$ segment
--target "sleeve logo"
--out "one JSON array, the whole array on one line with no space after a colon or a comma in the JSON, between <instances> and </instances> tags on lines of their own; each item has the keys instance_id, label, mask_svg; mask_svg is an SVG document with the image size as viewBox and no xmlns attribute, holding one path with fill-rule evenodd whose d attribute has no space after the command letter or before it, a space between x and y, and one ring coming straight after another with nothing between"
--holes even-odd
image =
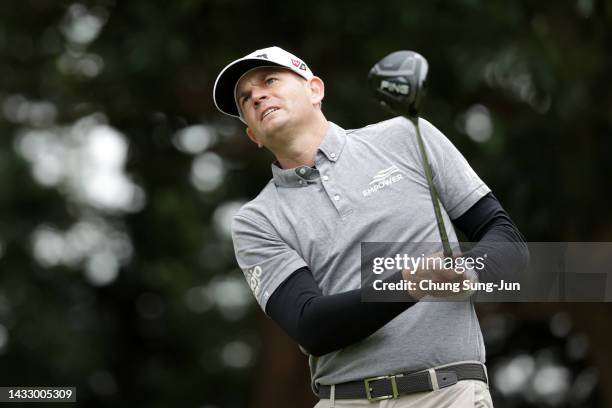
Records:
<instances>
[{"instance_id":1,"label":"sleeve logo","mask_svg":"<svg viewBox=\"0 0 612 408\"><path fill-rule=\"evenodd\" d=\"M262 268L259 266L255 266L255 267L248 269L244 272L247 281L253 293L256 297L260 291L261 287L260 279L262 272Z\"/></svg>"}]
</instances>

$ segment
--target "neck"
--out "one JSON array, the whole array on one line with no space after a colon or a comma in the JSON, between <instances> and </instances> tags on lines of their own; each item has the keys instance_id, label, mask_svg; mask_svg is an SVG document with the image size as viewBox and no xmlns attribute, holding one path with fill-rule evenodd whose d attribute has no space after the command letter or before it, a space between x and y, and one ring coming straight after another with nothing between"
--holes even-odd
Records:
<instances>
[{"instance_id":1,"label":"neck","mask_svg":"<svg viewBox=\"0 0 612 408\"><path fill-rule=\"evenodd\" d=\"M307 126L294 130L288 143L286 143L280 148L272 152L276 157L279 163L283 169L288 169L300 166L307 166L311 167L315 164L314 160L316 152L326 135L329 125L323 114L319 111L316 120L310 121Z\"/></svg>"}]
</instances>

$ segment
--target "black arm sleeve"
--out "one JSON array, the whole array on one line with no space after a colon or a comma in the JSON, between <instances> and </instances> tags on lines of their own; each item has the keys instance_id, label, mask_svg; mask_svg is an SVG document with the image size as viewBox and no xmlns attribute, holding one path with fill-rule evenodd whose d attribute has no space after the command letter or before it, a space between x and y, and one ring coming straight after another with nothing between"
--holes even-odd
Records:
<instances>
[{"instance_id":1,"label":"black arm sleeve","mask_svg":"<svg viewBox=\"0 0 612 408\"><path fill-rule=\"evenodd\" d=\"M453 221L456 227L464 233L471 242L478 242L475 246L463 254L475 258L487 254L487 260L485 268L477 273L480 281L497 281L504 279L511 281L517 279L517 272L525 268L529 262L529 252L524 238L494 195L490 193L481 199L462 215Z\"/></svg>"},{"instance_id":2,"label":"black arm sleeve","mask_svg":"<svg viewBox=\"0 0 612 408\"><path fill-rule=\"evenodd\" d=\"M292 338L312 355L320 356L347 346L368 337L413 304L407 293L405 302L362 302L360 289L324 296L314 279L309 268L305 267L296 271L275 290L266 305L266 312ZM396 272L388 281L401 281L401 272Z\"/></svg>"}]
</instances>

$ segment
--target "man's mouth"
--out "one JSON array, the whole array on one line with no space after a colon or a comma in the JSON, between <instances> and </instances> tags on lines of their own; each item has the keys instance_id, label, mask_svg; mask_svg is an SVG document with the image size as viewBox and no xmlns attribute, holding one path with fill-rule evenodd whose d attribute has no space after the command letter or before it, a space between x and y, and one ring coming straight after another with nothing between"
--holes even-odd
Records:
<instances>
[{"instance_id":1,"label":"man's mouth","mask_svg":"<svg viewBox=\"0 0 612 408\"><path fill-rule=\"evenodd\" d=\"M267 108L263 113L261 118L262 120L267 116L272 113L280 109L276 107L269 107L271 108Z\"/></svg>"}]
</instances>

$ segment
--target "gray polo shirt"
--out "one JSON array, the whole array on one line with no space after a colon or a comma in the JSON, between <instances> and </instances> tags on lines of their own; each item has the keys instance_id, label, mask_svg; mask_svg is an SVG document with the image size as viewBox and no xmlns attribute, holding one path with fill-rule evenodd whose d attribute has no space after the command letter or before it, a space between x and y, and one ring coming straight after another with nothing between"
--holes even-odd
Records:
<instances>
[{"instance_id":1,"label":"gray polo shirt","mask_svg":"<svg viewBox=\"0 0 612 408\"><path fill-rule=\"evenodd\" d=\"M232 232L236 258L260 307L265 311L267 301L277 287L297 269L308 265L323 294L333 294L360 288L360 242L440 242L439 234L417 143L414 126L406 119L399 117L356 130L345 130L330 122L329 130L315 156L316 169L304 166L286 170L272 164L273 178L255 199L244 205L233 219ZM481 330L471 301L461 302L421 302L405 311L369 337L338 351L317 358L310 356L310 365L313 384L333 384L387 374L414 371L457 361L476 360L484 362L485 356ZM444 208L443 212L450 242L458 241L449 218L456 219L490 191L451 142L429 122L420 118L420 128L427 147L437 190Z\"/></svg>"}]
</instances>

